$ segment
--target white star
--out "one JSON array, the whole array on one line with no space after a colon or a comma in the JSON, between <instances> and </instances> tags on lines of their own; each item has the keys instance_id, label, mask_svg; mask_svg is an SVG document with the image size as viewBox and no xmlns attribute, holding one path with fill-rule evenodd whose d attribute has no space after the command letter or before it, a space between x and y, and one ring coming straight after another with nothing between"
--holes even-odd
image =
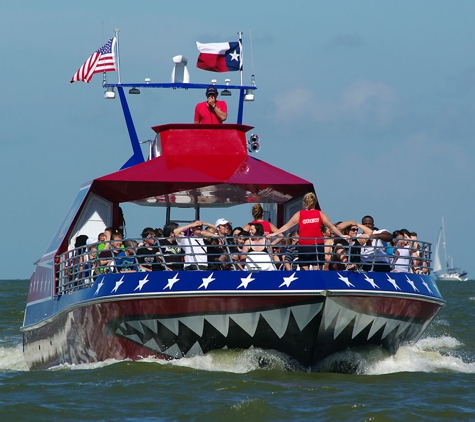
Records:
<instances>
[{"instance_id":1,"label":"white star","mask_svg":"<svg viewBox=\"0 0 475 422\"><path fill-rule=\"evenodd\" d=\"M401 290L397 284L395 279L392 279L387 273L387 278L390 283L392 284L396 291L397 290Z\"/></svg>"},{"instance_id":2,"label":"white star","mask_svg":"<svg viewBox=\"0 0 475 422\"><path fill-rule=\"evenodd\" d=\"M134 290L134 291L139 290L141 291L143 286L149 281L148 278L148 273L143 279L139 280L139 284L138 285Z\"/></svg>"},{"instance_id":3,"label":"white star","mask_svg":"<svg viewBox=\"0 0 475 422\"><path fill-rule=\"evenodd\" d=\"M168 283L163 289L164 291L167 287L168 288L171 290L174 284L179 281L178 276L178 272L172 279L168 279Z\"/></svg>"},{"instance_id":4,"label":"white star","mask_svg":"<svg viewBox=\"0 0 475 422\"><path fill-rule=\"evenodd\" d=\"M241 284L236 288L244 287L246 289L249 283L255 280L256 279L252 278L252 274L251 273L245 278L241 278Z\"/></svg>"},{"instance_id":5,"label":"white star","mask_svg":"<svg viewBox=\"0 0 475 422\"><path fill-rule=\"evenodd\" d=\"M429 287L429 286L421 276L422 283L427 289L431 294L433 294L432 290Z\"/></svg>"},{"instance_id":6,"label":"white star","mask_svg":"<svg viewBox=\"0 0 475 422\"><path fill-rule=\"evenodd\" d=\"M197 288L199 289L204 286L205 289L207 289L208 285L213 281L216 279L212 277L214 273L212 273L206 278L202 278L202 284Z\"/></svg>"},{"instance_id":7,"label":"white star","mask_svg":"<svg viewBox=\"0 0 475 422\"><path fill-rule=\"evenodd\" d=\"M231 61L235 60L239 62L239 58L240 54L235 51L234 51L230 54L231 60Z\"/></svg>"},{"instance_id":8,"label":"white star","mask_svg":"<svg viewBox=\"0 0 475 422\"><path fill-rule=\"evenodd\" d=\"M295 277L295 273L296 275L295 271L290 277L283 277L284 282L278 287L282 287L284 284L286 287L290 287L290 284L294 281L298 279L298 277Z\"/></svg>"},{"instance_id":9,"label":"white star","mask_svg":"<svg viewBox=\"0 0 475 422\"><path fill-rule=\"evenodd\" d=\"M378 288L379 290L379 286L373 281L375 280L370 278L366 275L368 274L365 274L364 277L367 282L370 283L373 288Z\"/></svg>"},{"instance_id":10,"label":"white star","mask_svg":"<svg viewBox=\"0 0 475 422\"><path fill-rule=\"evenodd\" d=\"M419 291L416 287L413 281L406 275L407 282L409 283L414 290L415 291L419 292L417 291Z\"/></svg>"},{"instance_id":11,"label":"white star","mask_svg":"<svg viewBox=\"0 0 475 422\"><path fill-rule=\"evenodd\" d=\"M123 282L124 276L122 276L120 280L116 282L115 286L112 290L111 293L113 292L117 292L117 291L121 284L123 284L124 280Z\"/></svg>"},{"instance_id":12,"label":"white star","mask_svg":"<svg viewBox=\"0 0 475 422\"><path fill-rule=\"evenodd\" d=\"M337 273L338 275L339 280L343 281L348 287L355 287L350 281L349 283L349 279L347 277L343 277L340 273Z\"/></svg>"},{"instance_id":13,"label":"white star","mask_svg":"<svg viewBox=\"0 0 475 422\"><path fill-rule=\"evenodd\" d=\"M97 287L96 292L95 291L94 295L97 295L99 292L104 283L104 281L103 283L104 278L103 276L99 283Z\"/></svg>"}]
</instances>

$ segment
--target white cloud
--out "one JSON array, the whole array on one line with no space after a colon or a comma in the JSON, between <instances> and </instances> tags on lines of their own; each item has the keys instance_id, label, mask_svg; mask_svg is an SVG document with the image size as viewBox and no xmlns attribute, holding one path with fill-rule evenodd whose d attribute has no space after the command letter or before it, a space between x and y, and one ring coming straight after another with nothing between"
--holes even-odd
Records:
<instances>
[{"instance_id":1,"label":"white cloud","mask_svg":"<svg viewBox=\"0 0 475 422\"><path fill-rule=\"evenodd\" d=\"M359 120L369 117L374 117L378 122L383 123L387 122L395 116L397 104L399 100L396 91L387 85L381 82L375 82L359 79L348 88L342 92L340 106L344 115L355 118Z\"/></svg>"}]
</instances>

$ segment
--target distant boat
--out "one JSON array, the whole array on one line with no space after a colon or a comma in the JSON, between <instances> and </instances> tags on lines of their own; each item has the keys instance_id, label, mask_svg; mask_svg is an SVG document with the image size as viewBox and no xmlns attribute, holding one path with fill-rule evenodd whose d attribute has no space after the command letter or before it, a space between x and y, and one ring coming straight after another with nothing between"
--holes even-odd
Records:
<instances>
[{"instance_id":1,"label":"distant boat","mask_svg":"<svg viewBox=\"0 0 475 422\"><path fill-rule=\"evenodd\" d=\"M451 256L447 256L446 243L445 232L444 217L442 217L442 225L439 233L434 255L433 272L440 272L445 270L445 273L437 274L437 280L442 281L468 281L467 272L463 271L459 268L453 267L453 260ZM444 256L444 269L442 266L440 258L440 246L442 245Z\"/></svg>"}]
</instances>

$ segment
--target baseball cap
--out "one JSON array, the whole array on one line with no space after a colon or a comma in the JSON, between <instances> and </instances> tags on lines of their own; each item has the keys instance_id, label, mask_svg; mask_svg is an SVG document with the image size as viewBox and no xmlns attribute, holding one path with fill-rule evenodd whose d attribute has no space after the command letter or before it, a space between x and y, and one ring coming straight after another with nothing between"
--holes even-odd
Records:
<instances>
[{"instance_id":1,"label":"baseball cap","mask_svg":"<svg viewBox=\"0 0 475 422\"><path fill-rule=\"evenodd\" d=\"M211 94L213 94L218 95L218 91L215 86L211 86L209 87L208 87L206 91L206 95Z\"/></svg>"},{"instance_id":2,"label":"baseball cap","mask_svg":"<svg viewBox=\"0 0 475 422\"><path fill-rule=\"evenodd\" d=\"M88 238L86 244L88 245L96 243L98 243L98 239L96 238Z\"/></svg>"},{"instance_id":3,"label":"baseball cap","mask_svg":"<svg viewBox=\"0 0 475 422\"><path fill-rule=\"evenodd\" d=\"M232 222L230 222L223 218L221 218L217 220L215 224L215 227L218 227L220 225L224 225L228 224L232 225Z\"/></svg>"}]
</instances>

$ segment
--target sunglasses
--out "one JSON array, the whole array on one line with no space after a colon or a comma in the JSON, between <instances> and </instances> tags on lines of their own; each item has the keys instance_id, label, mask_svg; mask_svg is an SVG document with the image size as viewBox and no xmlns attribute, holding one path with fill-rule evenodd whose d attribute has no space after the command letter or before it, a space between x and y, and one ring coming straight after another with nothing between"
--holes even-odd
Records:
<instances>
[{"instance_id":1,"label":"sunglasses","mask_svg":"<svg viewBox=\"0 0 475 422\"><path fill-rule=\"evenodd\" d=\"M216 94L207 94L207 97L216 97Z\"/></svg>"},{"instance_id":2,"label":"sunglasses","mask_svg":"<svg viewBox=\"0 0 475 422\"><path fill-rule=\"evenodd\" d=\"M349 231L358 231L358 228L350 228Z\"/></svg>"}]
</instances>

